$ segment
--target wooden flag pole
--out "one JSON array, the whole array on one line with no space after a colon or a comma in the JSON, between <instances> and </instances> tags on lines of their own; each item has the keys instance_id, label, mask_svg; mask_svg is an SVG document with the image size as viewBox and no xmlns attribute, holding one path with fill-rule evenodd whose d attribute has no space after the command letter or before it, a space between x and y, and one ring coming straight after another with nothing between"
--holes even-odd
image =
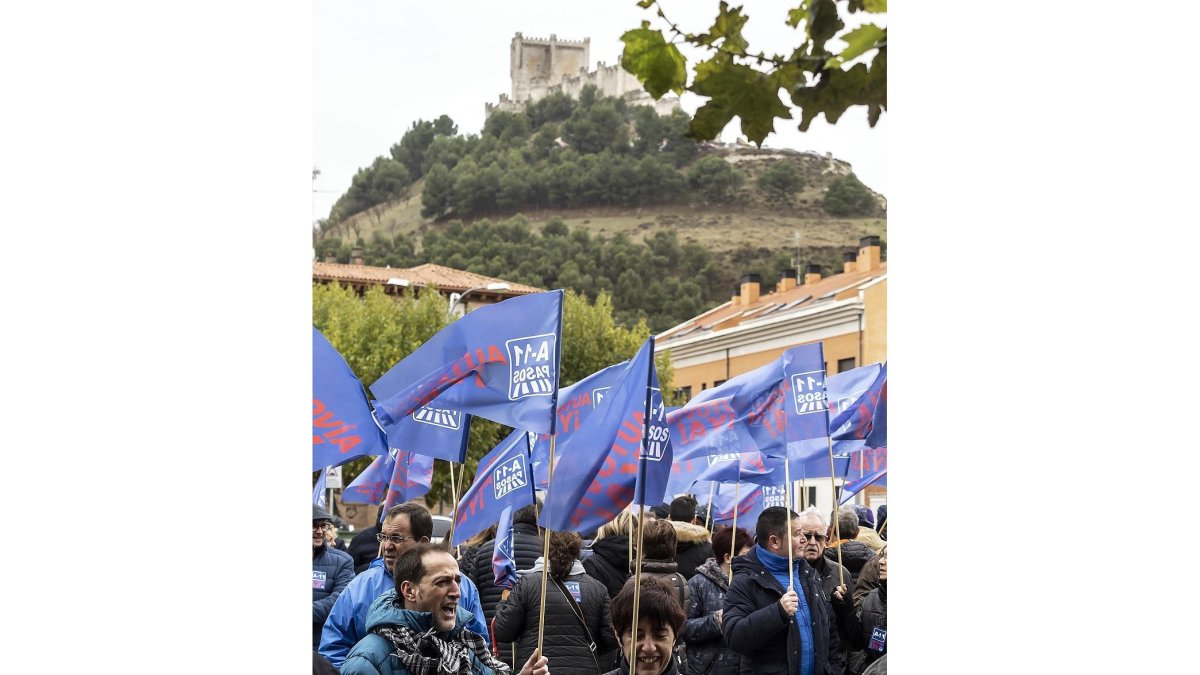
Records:
<instances>
[{"instance_id":1,"label":"wooden flag pole","mask_svg":"<svg viewBox=\"0 0 1200 675\"><path fill-rule=\"evenodd\" d=\"M730 568L729 579L731 584L733 574L732 561L736 554L737 515L739 510L740 467L739 465L739 479L735 484L735 489L732 528L732 533L730 555Z\"/></svg>"},{"instance_id":2,"label":"wooden flag pole","mask_svg":"<svg viewBox=\"0 0 1200 675\"><path fill-rule=\"evenodd\" d=\"M544 629L549 562L550 540L551 529L545 528L545 536L541 592L540 615L538 631L537 649L534 654L538 656L543 654ZM547 488L549 487L555 463L555 448L556 434L551 434L550 442Z\"/></svg>"},{"instance_id":3,"label":"wooden flag pole","mask_svg":"<svg viewBox=\"0 0 1200 675\"><path fill-rule=\"evenodd\" d=\"M881 534L883 533L886 526L887 521L887 517L885 516L880 526L879 533Z\"/></svg>"},{"instance_id":4,"label":"wooden flag pole","mask_svg":"<svg viewBox=\"0 0 1200 675\"><path fill-rule=\"evenodd\" d=\"M787 506L786 510L787 526L788 571L788 578L789 580L788 591L793 593L794 589L793 575L794 577L792 542L792 531L790 515L792 511L793 504L791 497L790 461L785 458L785 499Z\"/></svg>"},{"instance_id":5,"label":"wooden flag pole","mask_svg":"<svg viewBox=\"0 0 1200 675\"><path fill-rule=\"evenodd\" d=\"M444 542L448 549L453 541L456 519L457 521L458 497L458 486L456 480L454 468L454 462L449 462L450 481L451 485L453 506L451 523L448 536L449 538ZM465 471L465 462L463 466Z\"/></svg>"},{"instance_id":6,"label":"wooden flag pole","mask_svg":"<svg viewBox=\"0 0 1200 675\"><path fill-rule=\"evenodd\" d=\"M639 504L638 533L638 544L636 548L635 589L633 604L633 624L631 628L632 638L630 642L629 657L629 664L631 674L635 669L635 656L637 644L637 626L639 622L639 611L641 570L643 558L644 530L644 518L645 504Z\"/></svg>"},{"instance_id":7,"label":"wooden flag pole","mask_svg":"<svg viewBox=\"0 0 1200 675\"><path fill-rule=\"evenodd\" d=\"M715 481L710 483L710 491L705 521L705 529L709 531L710 527L712 505L715 489Z\"/></svg>"},{"instance_id":8,"label":"wooden flag pole","mask_svg":"<svg viewBox=\"0 0 1200 675\"><path fill-rule=\"evenodd\" d=\"M837 490L835 480L835 468L832 450L832 444L831 437L827 438L831 470L830 477L832 491L833 519L834 523L835 537L838 541L837 550L839 570L839 585L844 585L844 568L842 560L842 556L840 534L840 528L838 524L838 505Z\"/></svg>"}]
</instances>

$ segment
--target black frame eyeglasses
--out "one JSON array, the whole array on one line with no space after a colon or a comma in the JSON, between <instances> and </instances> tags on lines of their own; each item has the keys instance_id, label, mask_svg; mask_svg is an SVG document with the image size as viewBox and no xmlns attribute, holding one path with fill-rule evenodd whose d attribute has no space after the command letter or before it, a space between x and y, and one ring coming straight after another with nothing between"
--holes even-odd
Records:
<instances>
[{"instance_id":1,"label":"black frame eyeglasses","mask_svg":"<svg viewBox=\"0 0 1200 675\"><path fill-rule=\"evenodd\" d=\"M375 537L378 542L383 543L389 541L395 545L400 545L407 541L412 540L414 537L403 535L387 535L379 532Z\"/></svg>"},{"instance_id":2,"label":"black frame eyeglasses","mask_svg":"<svg viewBox=\"0 0 1200 675\"><path fill-rule=\"evenodd\" d=\"M800 532L797 536L800 540L806 541L812 539L818 542L824 542L828 536L822 533L804 532Z\"/></svg>"}]
</instances>

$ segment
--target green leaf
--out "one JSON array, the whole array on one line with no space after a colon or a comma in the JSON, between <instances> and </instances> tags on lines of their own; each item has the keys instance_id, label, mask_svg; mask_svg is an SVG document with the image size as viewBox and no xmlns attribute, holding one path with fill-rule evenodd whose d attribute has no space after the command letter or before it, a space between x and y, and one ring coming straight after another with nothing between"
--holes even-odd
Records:
<instances>
[{"instance_id":1,"label":"green leaf","mask_svg":"<svg viewBox=\"0 0 1200 675\"><path fill-rule=\"evenodd\" d=\"M887 0L863 0L863 6L866 11L872 13L887 13Z\"/></svg>"},{"instance_id":2,"label":"green leaf","mask_svg":"<svg viewBox=\"0 0 1200 675\"><path fill-rule=\"evenodd\" d=\"M823 51L825 42L836 35L845 26L839 16L835 0L812 0L809 12L809 19L807 27L807 32L812 44L812 52L816 54Z\"/></svg>"},{"instance_id":3,"label":"green leaf","mask_svg":"<svg viewBox=\"0 0 1200 675\"><path fill-rule=\"evenodd\" d=\"M836 57L830 59L825 63L825 68L838 68L842 64L850 61L875 47L881 42L886 42L886 28L880 28L873 24L865 24L839 37L849 45Z\"/></svg>"},{"instance_id":4,"label":"green leaf","mask_svg":"<svg viewBox=\"0 0 1200 675\"><path fill-rule=\"evenodd\" d=\"M719 13L709 32L695 37L694 43L712 46L718 41L724 40L723 47L735 53L744 54L748 44L741 34L742 28L748 20L748 16L742 16L740 6L730 11L726 2L722 1L720 5Z\"/></svg>"},{"instance_id":5,"label":"green leaf","mask_svg":"<svg viewBox=\"0 0 1200 675\"><path fill-rule=\"evenodd\" d=\"M808 8L806 2L799 7L788 11L788 17L785 24L795 29L801 21L806 21L808 17Z\"/></svg>"},{"instance_id":6,"label":"green leaf","mask_svg":"<svg viewBox=\"0 0 1200 675\"><path fill-rule=\"evenodd\" d=\"M649 8L650 6L654 4L655 0L639 0L638 5L640 8L645 9Z\"/></svg>"},{"instance_id":7,"label":"green leaf","mask_svg":"<svg viewBox=\"0 0 1200 675\"><path fill-rule=\"evenodd\" d=\"M643 28L627 31L620 39L626 44L621 59L621 67L636 76L648 92L657 100L670 90L681 94L686 83L686 60L675 45L667 43L660 31L646 28L644 23Z\"/></svg>"},{"instance_id":8,"label":"green leaf","mask_svg":"<svg viewBox=\"0 0 1200 675\"><path fill-rule=\"evenodd\" d=\"M865 64L860 63L848 70L828 70L823 72L820 80L815 86L798 88L792 92L792 102L802 108L802 113L799 131L807 131L812 120L822 113L830 124L835 124L842 114L852 105L877 104L880 94L886 96L886 84L880 89Z\"/></svg>"},{"instance_id":9,"label":"green leaf","mask_svg":"<svg viewBox=\"0 0 1200 675\"><path fill-rule=\"evenodd\" d=\"M764 74L747 66L737 64L726 58L719 57L696 65L696 77L691 90L710 99L695 115L689 129L689 136L704 140L715 138L735 115L741 119L741 129L747 139L760 145L767 135L773 132L774 118L791 119L790 111L778 98L780 76Z\"/></svg>"}]
</instances>

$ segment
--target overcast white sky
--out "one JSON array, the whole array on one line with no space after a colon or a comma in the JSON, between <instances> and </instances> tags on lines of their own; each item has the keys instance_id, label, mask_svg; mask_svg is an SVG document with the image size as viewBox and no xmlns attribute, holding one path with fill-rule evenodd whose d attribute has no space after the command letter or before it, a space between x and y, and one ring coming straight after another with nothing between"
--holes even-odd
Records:
<instances>
[{"instance_id":1,"label":"overcast white sky","mask_svg":"<svg viewBox=\"0 0 1200 675\"><path fill-rule=\"evenodd\" d=\"M600 61L617 64L623 47L619 36L649 19L655 28L666 28L650 11L640 9L634 0L538 0L503 3L394 0L313 0L313 164L322 172L314 184L312 219L325 218L337 197L347 188L355 171L386 152L416 120L447 114L457 123L460 133L479 133L484 122L484 104L510 92L509 51L513 33L522 32L526 37L591 38L591 69ZM886 195L885 134L887 111L874 129L867 126L864 107L849 110L835 127L818 118L807 133L799 133L794 122L776 120L776 133L769 136L763 146L827 152L852 164L857 175L870 187ZM797 44L797 31L785 25L786 12L796 1L747 0L742 4L749 19L744 30L752 50L786 54ZM666 15L686 31L697 33L706 30L717 13L718 1L665 0ZM723 139L730 142L740 135L740 122L736 117L725 130ZM685 94L682 107L692 113L704 100ZM697 58L686 51L690 68Z\"/></svg>"}]
</instances>

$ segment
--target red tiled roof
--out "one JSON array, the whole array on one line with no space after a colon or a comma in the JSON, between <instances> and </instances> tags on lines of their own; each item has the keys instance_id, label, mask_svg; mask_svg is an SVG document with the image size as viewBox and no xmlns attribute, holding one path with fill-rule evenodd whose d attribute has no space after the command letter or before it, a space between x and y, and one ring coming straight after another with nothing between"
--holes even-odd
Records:
<instances>
[{"instance_id":1,"label":"red tiled roof","mask_svg":"<svg viewBox=\"0 0 1200 675\"><path fill-rule=\"evenodd\" d=\"M657 339L663 341L689 333L696 329L713 329L716 325L738 316L756 314L752 316L742 316L741 320L747 321L768 316L779 316L805 310L826 300L841 300L856 294L858 286L887 274L887 262L881 262L878 267L869 271L842 273L823 278L812 284L801 285L783 292L775 292L760 295L757 302L746 306L729 304L706 312L661 334ZM716 330L721 330L737 325L741 322L736 320ZM777 303L778 307L759 313L768 306ZM838 291L828 298L821 297ZM800 301L790 306L793 301Z\"/></svg>"},{"instance_id":2,"label":"red tiled roof","mask_svg":"<svg viewBox=\"0 0 1200 675\"><path fill-rule=\"evenodd\" d=\"M425 264L410 268L392 268L313 261L313 280L351 283L384 284L391 278L407 278L414 286L436 286L439 290L457 292L494 283L508 283L511 289L493 292L504 295L520 295L542 292L539 288L434 264Z\"/></svg>"}]
</instances>

